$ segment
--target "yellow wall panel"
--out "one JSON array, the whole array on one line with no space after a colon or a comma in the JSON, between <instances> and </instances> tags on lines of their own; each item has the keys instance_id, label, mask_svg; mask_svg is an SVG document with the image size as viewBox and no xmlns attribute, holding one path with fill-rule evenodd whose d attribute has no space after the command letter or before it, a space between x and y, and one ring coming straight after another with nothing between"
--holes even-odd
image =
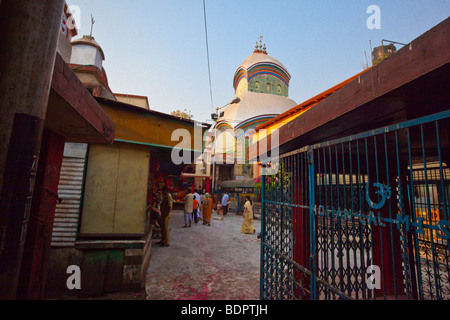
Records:
<instances>
[{"instance_id":1,"label":"yellow wall panel","mask_svg":"<svg viewBox=\"0 0 450 320\"><path fill-rule=\"evenodd\" d=\"M114 233L119 234L144 234L145 212L147 201L147 191L150 151L148 147L124 143L116 143L112 145L90 145L83 203L81 233L96 234Z\"/></svg>"},{"instance_id":2,"label":"yellow wall panel","mask_svg":"<svg viewBox=\"0 0 450 320\"><path fill-rule=\"evenodd\" d=\"M120 153L120 149L112 146L104 145L90 145L89 152L83 203L81 226L81 233L112 233L114 228L114 213L117 181L118 163Z\"/></svg>"},{"instance_id":3,"label":"yellow wall panel","mask_svg":"<svg viewBox=\"0 0 450 320\"><path fill-rule=\"evenodd\" d=\"M115 208L114 227L114 233L144 233L145 219L145 213L147 205L147 193L150 155L148 147L145 147L121 143L119 163L119 169L117 177L117 192Z\"/></svg>"}]
</instances>

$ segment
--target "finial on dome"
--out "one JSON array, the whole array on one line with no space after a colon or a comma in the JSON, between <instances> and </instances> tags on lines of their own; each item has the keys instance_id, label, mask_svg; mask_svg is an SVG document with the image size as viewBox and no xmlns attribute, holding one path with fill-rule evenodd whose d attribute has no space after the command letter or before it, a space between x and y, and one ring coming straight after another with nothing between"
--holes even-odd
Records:
<instances>
[{"instance_id":1,"label":"finial on dome","mask_svg":"<svg viewBox=\"0 0 450 320\"><path fill-rule=\"evenodd\" d=\"M93 16L91 13L91 30L90 35L89 37L93 39L93 28L96 21L95 21Z\"/></svg>"},{"instance_id":2,"label":"finial on dome","mask_svg":"<svg viewBox=\"0 0 450 320\"><path fill-rule=\"evenodd\" d=\"M255 51L253 52L258 53L263 53L267 54L266 49L266 45L262 43L263 36L260 36L259 39L259 45L257 40L255 47Z\"/></svg>"}]
</instances>

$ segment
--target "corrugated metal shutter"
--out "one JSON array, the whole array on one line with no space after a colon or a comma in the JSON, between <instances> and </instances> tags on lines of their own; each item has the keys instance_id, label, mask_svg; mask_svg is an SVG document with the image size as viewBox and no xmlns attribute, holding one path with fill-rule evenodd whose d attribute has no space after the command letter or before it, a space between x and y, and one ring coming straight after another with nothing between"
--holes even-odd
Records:
<instances>
[{"instance_id":1,"label":"corrugated metal shutter","mask_svg":"<svg viewBox=\"0 0 450 320\"><path fill-rule=\"evenodd\" d=\"M66 146L61 170L60 181L58 188L59 197L64 201L56 205L55 216L51 245L54 247L74 247L77 234L78 225L80 210L81 195L83 186L85 161L87 149L87 145L83 144L78 144L68 143Z\"/></svg>"}]
</instances>

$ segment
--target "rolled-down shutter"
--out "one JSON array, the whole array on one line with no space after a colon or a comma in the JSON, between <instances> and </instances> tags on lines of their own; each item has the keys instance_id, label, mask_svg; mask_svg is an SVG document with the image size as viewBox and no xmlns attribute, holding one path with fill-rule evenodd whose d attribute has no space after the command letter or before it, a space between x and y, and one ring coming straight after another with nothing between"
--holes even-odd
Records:
<instances>
[{"instance_id":1,"label":"rolled-down shutter","mask_svg":"<svg viewBox=\"0 0 450 320\"><path fill-rule=\"evenodd\" d=\"M87 148L87 144L81 144L67 143L65 150L58 189L59 198L62 198L62 202L56 206L51 245L54 247L69 247L74 246L77 234L80 210L80 206L83 184L85 168L85 161Z\"/></svg>"}]
</instances>

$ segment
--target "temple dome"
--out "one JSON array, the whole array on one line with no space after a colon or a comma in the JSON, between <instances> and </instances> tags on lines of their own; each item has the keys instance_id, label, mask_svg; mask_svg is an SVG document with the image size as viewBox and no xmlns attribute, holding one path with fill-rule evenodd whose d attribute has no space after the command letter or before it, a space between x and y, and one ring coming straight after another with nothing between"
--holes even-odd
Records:
<instances>
[{"instance_id":1,"label":"temple dome","mask_svg":"<svg viewBox=\"0 0 450 320\"><path fill-rule=\"evenodd\" d=\"M255 51L255 52L248 56L241 65L240 68L242 67L247 69L248 70L249 69L256 64L266 62L274 64L278 66L287 72L288 74L287 70L282 63L278 60L272 57L266 53L262 52Z\"/></svg>"},{"instance_id":2,"label":"temple dome","mask_svg":"<svg viewBox=\"0 0 450 320\"><path fill-rule=\"evenodd\" d=\"M268 55L265 49L257 46L255 51L245 59L243 63L239 66L234 75L233 82L236 97L240 97L247 91L270 94L280 95L288 97L288 92L291 76L285 66L278 60Z\"/></svg>"},{"instance_id":3,"label":"temple dome","mask_svg":"<svg viewBox=\"0 0 450 320\"><path fill-rule=\"evenodd\" d=\"M254 52L247 57L235 72L233 80L233 86L235 89L235 97L239 98L240 102L229 105L219 116L216 128L220 124L219 128L225 128L224 124L234 129L241 129L245 131L249 130L283 113L296 106L298 104L289 98L289 87L291 76L285 66L278 60L268 55L264 44L264 48L260 40L260 45L257 44Z\"/></svg>"}]
</instances>

